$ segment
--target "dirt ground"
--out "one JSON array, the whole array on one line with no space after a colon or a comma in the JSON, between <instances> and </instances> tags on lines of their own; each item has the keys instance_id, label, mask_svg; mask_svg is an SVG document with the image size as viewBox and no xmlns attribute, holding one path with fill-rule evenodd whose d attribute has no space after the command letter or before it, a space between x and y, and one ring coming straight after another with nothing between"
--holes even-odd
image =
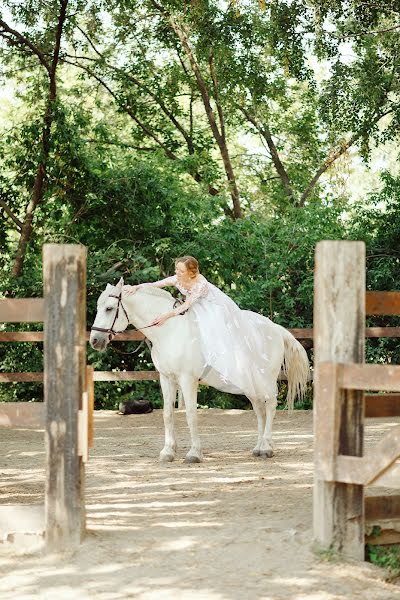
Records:
<instances>
[{"instance_id":1,"label":"dirt ground","mask_svg":"<svg viewBox=\"0 0 400 600\"><path fill-rule=\"evenodd\" d=\"M180 456L172 464L158 464L158 454L163 444L162 411L146 415L119 416L110 411L98 411L95 417L95 444L87 469L87 499L88 535L78 551L55 556L24 550L8 543L0 543L0 600L84 600L94 598L100 600L182 600L337 600L341 599L390 600L400 597L400 587L385 581L385 572L369 564L328 561L312 553L312 413L298 410L291 415L279 411L275 421L275 456L271 459L253 458L250 451L255 444L255 415L250 411L210 409L198 412L206 460L202 464L187 465L182 462L188 448L188 434L182 410L176 416ZM0 430L0 500L1 504L40 503L43 499L43 432ZM387 427L376 420L367 428L370 443L380 437Z\"/></svg>"}]
</instances>

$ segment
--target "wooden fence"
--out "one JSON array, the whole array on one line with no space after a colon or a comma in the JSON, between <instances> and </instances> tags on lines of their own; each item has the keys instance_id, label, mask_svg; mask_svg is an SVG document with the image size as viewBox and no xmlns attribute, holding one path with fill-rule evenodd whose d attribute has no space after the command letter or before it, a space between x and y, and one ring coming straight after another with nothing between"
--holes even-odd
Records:
<instances>
[{"instance_id":1,"label":"wooden fence","mask_svg":"<svg viewBox=\"0 0 400 600\"><path fill-rule=\"evenodd\" d=\"M92 440L93 370L86 367L86 249L79 245L62 245L48 244L43 247L43 269L44 299L2 300L0 318L2 322L44 322L44 331L41 338L44 344L44 373L40 375L44 383L44 403L3 403L0 425L15 427L38 427L45 425L46 473L44 521L46 548L58 550L74 547L80 543L86 527L84 495L84 466ZM29 514L31 507L25 505L21 507L4 507L5 517L0 514L0 524L12 515ZM9 520L6 525L12 532L13 525ZM33 514L37 515L37 507L33 507Z\"/></svg>"},{"instance_id":2,"label":"wooden fence","mask_svg":"<svg viewBox=\"0 0 400 600\"><path fill-rule=\"evenodd\" d=\"M11 309L11 300L0 299L0 322L20 322L24 321L23 314L34 317L23 322L41 322L43 313L39 308L41 299L26 299L20 309L16 308ZM128 381L159 380L159 373L155 371L93 371L94 381ZM28 342L39 343L44 341L44 331L32 331L14 332L0 331L0 342ZM21 382L43 382L43 372L0 372L0 383ZM400 338L400 327L371 327L365 329L365 338ZM288 330L309 349L313 344L314 332L312 328L297 328ZM114 338L113 343L132 341L142 341L146 337L139 331L130 330L119 334ZM367 299L374 299L378 292L367 293ZM86 331L86 340L89 341L90 331ZM368 311L371 315L380 313ZM15 318L9 313L12 309ZM10 315L6 321L5 315ZM1 423L1 412L0 414L0 425Z\"/></svg>"},{"instance_id":3,"label":"wooden fence","mask_svg":"<svg viewBox=\"0 0 400 600\"><path fill-rule=\"evenodd\" d=\"M316 255L315 302L315 329L290 329L296 338L310 344L314 338L316 359L315 406L315 457L314 533L317 541L323 548L334 548L349 556L363 558L365 524L400 516L400 496L364 498L364 485L376 484L399 487L400 482L396 460L400 453L400 433L395 430L378 446L379 458L363 456L363 437L364 417L400 416L400 394L363 394L362 390L400 392L400 367L377 365L362 366L364 359L364 338L400 337L400 327L383 327L365 328L365 314L390 315L400 314L400 292L365 292L365 250L363 244L346 242L323 242L318 245ZM45 373L0 373L0 382L45 381L45 403L1 403L0 408L0 426L20 426L37 428L46 424L47 452L46 528L48 543L57 546L79 542L84 526L83 483L84 479L83 465L88 448L86 431L91 426L83 412L82 398L87 407L93 400L93 381L122 381L155 380L160 377L156 371L88 371L84 373L85 345L90 332L85 332L85 258L82 246L53 246L44 248L45 299L0 300L0 322L44 322L44 332L0 332L0 342L44 342ZM58 505L56 498L63 490L55 490L60 463L71 451L64 447L64 458L54 459L62 445L59 423L67 418L62 401L64 387L75 381L73 391L77 421L68 425L74 432L85 429L85 435L80 435L79 452L75 458L70 481L63 487L65 496ZM139 341L145 338L139 331L128 331L118 335L115 341ZM71 363L70 369L62 370L61 379L51 381L60 370L58 365ZM397 533L389 530L382 539L400 540ZM80 482L75 488L77 497L68 496L74 478ZM71 325L66 329L61 326L66 318ZM54 406L51 398L59 398Z\"/></svg>"},{"instance_id":4,"label":"wooden fence","mask_svg":"<svg viewBox=\"0 0 400 600\"><path fill-rule=\"evenodd\" d=\"M393 427L373 449L364 454L364 433L365 417L400 416L400 394L383 395L382 392L400 392L400 366L388 365L364 364L365 314L384 315L400 314L400 292L365 292L365 245L361 242L326 242L318 243L316 250L314 313L315 345L314 428L315 442L314 527L314 538L319 548L335 551L350 558L364 560L365 541L372 543L400 543L400 535L394 522L400 518L400 495L364 497L366 486L400 488L400 465L396 462L400 455L400 426ZM370 530L374 524L382 527L382 534L377 538L365 536L367 525ZM364 395L366 390L380 393Z\"/></svg>"}]
</instances>

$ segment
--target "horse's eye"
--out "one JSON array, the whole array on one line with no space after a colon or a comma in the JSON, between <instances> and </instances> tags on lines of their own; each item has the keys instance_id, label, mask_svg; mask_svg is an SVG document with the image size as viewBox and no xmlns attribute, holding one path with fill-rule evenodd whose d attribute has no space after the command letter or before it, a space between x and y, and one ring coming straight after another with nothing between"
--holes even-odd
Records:
<instances>
[{"instance_id":1,"label":"horse's eye","mask_svg":"<svg viewBox=\"0 0 400 600\"><path fill-rule=\"evenodd\" d=\"M108 312L114 309L111 307L107 307L106 310L106 312Z\"/></svg>"}]
</instances>

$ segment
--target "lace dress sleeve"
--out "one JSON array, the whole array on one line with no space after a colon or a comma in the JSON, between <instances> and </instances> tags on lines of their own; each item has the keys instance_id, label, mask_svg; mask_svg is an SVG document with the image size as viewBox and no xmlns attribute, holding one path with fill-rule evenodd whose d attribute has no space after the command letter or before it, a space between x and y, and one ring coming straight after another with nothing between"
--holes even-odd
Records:
<instances>
[{"instance_id":1,"label":"lace dress sleeve","mask_svg":"<svg viewBox=\"0 0 400 600\"><path fill-rule=\"evenodd\" d=\"M162 287L171 286L175 286L177 282L177 278L176 275L174 275L155 282L151 282L140 284L142 286L150 286L162 288Z\"/></svg>"},{"instance_id":2,"label":"lace dress sleeve","mask_svg":"<svg viewBox=\"0 0 400 600\"><path fill-rule=\"evenodd\" d=\"M208 292L208 286L207 281L200 281L194 285L192 289L188 295L184 303L183 303L172 311L176 315L180 314L185 311L189 308L197 301L201 298L206 296Z\"/></svg>"}]
</instances>

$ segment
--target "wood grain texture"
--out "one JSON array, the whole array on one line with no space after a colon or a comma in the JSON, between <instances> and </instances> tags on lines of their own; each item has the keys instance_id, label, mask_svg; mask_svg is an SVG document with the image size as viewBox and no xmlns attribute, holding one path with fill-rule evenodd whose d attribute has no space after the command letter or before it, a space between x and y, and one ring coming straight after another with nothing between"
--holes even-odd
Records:
<instances>
[{"instance_id":1,"label":"wood grain texture","mask_svg":"<svg viewBox=\"0 0 400 600\"><path fill-rule=\"evenodd\" d=\"M45 408L44 403L34 402L2 402L0 405L0 427L27 429L44 429L45 421Z\"/></svg>"},{"instance_id":2,"label":"wood grain texture","mask_svg":"<svg viewBox=\"0 0 400 600\"><path fill-rule=\"evenodd\" d=\"M94 439L94 404L95 400L94 389L94 370L92 366L87 366L86 371L86 382L88 398L88 447L91 448L93 447Z\"/></svg>"},{"instance_id":3,"label":"wood grain texture","mask_svg":"<svg viewBox=\"0 0 400 600\"><path fill-rule=\"evenodd\" d=\"M370 450L366 456L362 457L345 456L339 455L336 461L336 469L335 480L342 482L353 483L366 486L372 483L392 466L395 461L400 457L400 425L393 428Z\"/></svg>"},{"instance_id":4,"label":"wood grain texture","mask_svg":"<svg viewBox=\"0 0 400 600\"><path fill-rule=\"evenodd\" d=\"M400 532L396 530L392 529L383 529L379 536L369 535L365 536L365 543L372 545L383 545L400 544Z\"/></svg>"},{"instance_id":5,"label":"wood grain texture","mask_svg":"<svg viewBox=\"0 0 400 600\"><path fill-rule=\"evenodd\" d=\"M44 376L42 372L14 372L12 373L0 373L0 383L23 382L43 382Z\"/></svg>"},{"instance_id":6,"label":"wood grain texture","mask_svg":"<svg viewBox=\"0 0 400 600\"><path fill-rule=\"evenodd\" d=\"M341 372L341 378L339 385L344 388L350 390L388 391L400 392L400 365L366 364L345 364Z\"/></svg>"},{"instance_id":7,"label":"wood grain texture","mask_svg":"<svg viewBox=\"0 0 400 600\"><path fill-rule=\"evenodd\" d=\"M93 378L94 376L94 381L130 381L153 380L159 380L160 376L157 371L94 371Z\"/></svg>"},{"instance_id":8,"label":"wood grain texture","mask_svg":"<svg viewBox=\"0 0 400 600\"><path fill-rule=\"evenodd\" d=\"M365 498L365 516L366 522L370 522L375 523L380 520L385 519L392 519L399 518L400 512L400 495L388 496L371 496Z\"/></svg>"},{"instance_id":9,"label":"wood grain texture","mask_svg":"<svg viewBox=\"0 0 400 600\"><path fill-rule=\"evenodd\" d=\"M17 322L43 322L44 318L44 300L41 298L35 298L27 299L0 299L0 322L10 322L8 323Z\"/></svg>"},{"instance_id":10,"label":"wood grain texture","mask_svg":"<svg viewBox=\"0 0 400 600\"><path fill-rule=\"evenodd\" d=\"M323 431L328 427L324 423L326 409L319 371L319 364L326 361L340 363L364 363L365 305L365 245L361 242L350 242L324 241L318 243L316 250L314 300L314 331L315 365L314 428L316 439L316 453L323 451L317 445L323 443ZM331 549L347 557L362 560L364 555L364 506L362 486L324 481L316 468L314 491L314 538L318 546L324 549ZM340 394L339 404L340 418L339 431L334 434L339 437L338 448L339 453L351 456L363 456L363 431L364 409L362 394L357 391L347 391Z\"/></svg>"},{"instance_id":11,"label":"wood grain texture","mask_svg":"<svg viewBox=\"0 0 400 600\"><path fill-rule=\"evenodd\" d=\"M386 315L400 315L400 291L368 291L366 294L366 315L375 315L379 316Z\"/></svg>"},{"instance_id":12,"label":"wood grain texture","mask_svg":"<svg viewBox=\"0 0 400 600\"><path fill-rule=\"evenodd\" d=\"M45 500L46 526L46 543L49 550L59 550L76 547L81 541L85 527L84 486L84 471L82 459L78 455L78 415L86 382L86 249L79 245L66 245L46 244L43 248L43 265L45 308L44 364L45 375L44 392L47 409L46 422L46 496Z\"/></svg>"},{"instance_id":13,"label":"wood grain texture","mask_svg":"<svg viewBox=\"0 0 400 600\"><path fill-rule=\"evenodd\" d=\"M400 394L395 394L388 393L384 394L364 394L365 412L365 417L373 418L377 418L381 417L384 418L400 416Z\"/></svg>"}]
</instances>

